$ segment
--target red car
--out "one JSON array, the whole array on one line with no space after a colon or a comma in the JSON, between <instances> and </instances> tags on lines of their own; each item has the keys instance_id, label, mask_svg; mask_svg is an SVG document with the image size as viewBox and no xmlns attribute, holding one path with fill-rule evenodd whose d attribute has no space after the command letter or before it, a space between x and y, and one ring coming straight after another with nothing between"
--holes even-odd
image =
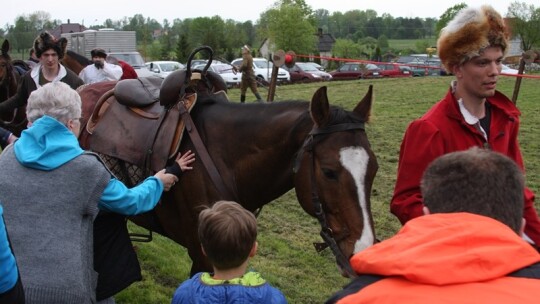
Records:
<instances>
[{"instance_id":1,"label":"red car","mask_svg":"<svg viewBox=\"0 0 540 304\"><path fill-rule=\"evenodd\" d=\"M410 68L406 66L399 65L391 63L382 63L377 65L379 67L380 71L380 75L383 77L412 77L413 75Z\"/></svg>"},{"instance_id":2,"label":"red car","mask_svg":"<svg viewBox=\"0 0 540 304\"><path fill-rule=\"evenodd\" d=\"M374 64L366 64L355 62L349 62L344 64L336 70L330 73L333 80L359 79L372 78L379 78L381 77L379 73L380 69Z\"/></svg>"}]
</instances>

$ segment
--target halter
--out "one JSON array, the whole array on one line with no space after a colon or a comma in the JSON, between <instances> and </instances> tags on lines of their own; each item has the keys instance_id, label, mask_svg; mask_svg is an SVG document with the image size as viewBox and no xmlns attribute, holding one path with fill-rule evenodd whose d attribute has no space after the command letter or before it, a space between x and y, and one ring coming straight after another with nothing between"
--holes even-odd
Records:
<instances>
[{"instance_id":1,"label":"halter","mask_svg":"<svg viewBox=\"0 0 540 304\"><path fill-rule=\"evenodd\" d=\"M313 156L313 152L315 144L315 137L321 135L325 135L337 132L341 132L351 130L365 130L365 123L344 123L321 128L313 128L304 142L299 152L295 162L294 171L296 173L300 165L303 154L302 152L305 151L311 159L310 173L311 187L311 198L315 213L321 227L320 234L325 243L314 243L316 250L319 252L329 246L336 259L337 264L351 277L356 277L357 275L351 267L348 259L342 253L337 244L336 238L333 233L327 222L318 193L314 174L315 168L315 160ZM347 234L339 238L338 241L348 236L348 231Z\"/></svg>"}]
</instances>

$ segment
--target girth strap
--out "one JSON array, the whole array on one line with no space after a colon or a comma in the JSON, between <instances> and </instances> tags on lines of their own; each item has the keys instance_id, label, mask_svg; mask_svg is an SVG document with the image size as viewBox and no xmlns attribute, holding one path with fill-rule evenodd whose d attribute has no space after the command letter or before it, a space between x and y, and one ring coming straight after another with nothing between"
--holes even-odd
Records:
<instances>
[{"instance_id":1,"label":"girth strap","mask_svg":"<svg viewBox=\"0 0 540 304\"><path fill-rule=\"evenodd\" d=\"M190 115L183 102L178 102L177 104L179 108L182 119L185 123L186 129L197 152L206 169L209 174L212 181L214 185L217 189L222 199L238 200L237 198L226 186L214 163L202 141L197 129Z\"/></svg>"}]
</instances>

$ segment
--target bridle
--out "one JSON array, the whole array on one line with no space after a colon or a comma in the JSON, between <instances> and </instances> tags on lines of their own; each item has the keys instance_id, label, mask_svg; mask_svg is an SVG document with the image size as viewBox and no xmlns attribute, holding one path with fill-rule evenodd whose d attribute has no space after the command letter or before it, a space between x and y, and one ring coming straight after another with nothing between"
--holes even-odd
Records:
<instances>
[{"instance_id":1,"label":"bridle","mask_svg":"<svg viewBox=\"0 0 540 304\"><path fill-rule=\"evenodd\" d=\"M311 164L310 168L311 198L315 213L321 227L320 234L325 243L314 243L315 247L318 252L329 246L336 259L336 262L349 277L356 277L357 275L351 267L348 258L343 255L336 242L349 236L348 232L337 239L332 230L327 223L326 216L323 210L321 201L319 197L314 173L315 169L315 159L313 155L314 148L316 143L316 139L328 134L352 130L365 130L365 125L362 121L361 123L345 123L319 128L315 127L310 131L298 153L294 167L294 173L298 171L304 153L305 151L310 159Z\"/></svg>"}]
</instances>

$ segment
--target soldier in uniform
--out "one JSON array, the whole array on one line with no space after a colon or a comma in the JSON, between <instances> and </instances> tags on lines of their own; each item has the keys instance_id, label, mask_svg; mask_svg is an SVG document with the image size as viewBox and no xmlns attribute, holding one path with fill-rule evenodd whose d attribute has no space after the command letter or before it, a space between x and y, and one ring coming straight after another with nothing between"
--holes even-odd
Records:
<instances>
[{"instance_id":1,"label":"soldier in uniform","mask_svg":"<svg viewBox=\"0 0 540 304\"><path fill-rule=\"evenodd\" d=\"M242 64L238 69L242 73L241 88L240 86L241 92L241 102L244 103L246 98L246 92L249 87L259 102L263 101L257 89L257 84L254 73L253 68L253 59L250 53L250 49L246 44L242 48L242 55L243 59Z\"/></svg>"}]
</instances>

